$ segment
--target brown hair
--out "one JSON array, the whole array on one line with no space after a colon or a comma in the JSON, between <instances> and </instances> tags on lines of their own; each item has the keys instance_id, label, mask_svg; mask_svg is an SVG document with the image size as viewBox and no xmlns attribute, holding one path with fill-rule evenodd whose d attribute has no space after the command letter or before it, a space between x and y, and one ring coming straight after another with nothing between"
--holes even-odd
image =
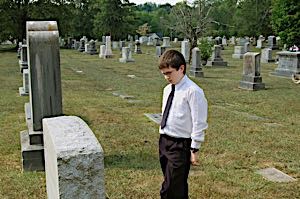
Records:
<instances>
[{"instance_id":1,"label":"brown hair","mask_svg":"<svg viewBox=\"0 0 300 199\"><path fill-rule=\"evenodd\" d=\"M183 65L184 65L184 70L183 72L185 75L186 71L186 64L184 56L178 51L176 50L168 50L167 52L166 50L160 58L159 61L159 69L167 68L171 67L172 68L176 68L174 69L179 70L180 66Z\"/></svg>"}]
</instances>

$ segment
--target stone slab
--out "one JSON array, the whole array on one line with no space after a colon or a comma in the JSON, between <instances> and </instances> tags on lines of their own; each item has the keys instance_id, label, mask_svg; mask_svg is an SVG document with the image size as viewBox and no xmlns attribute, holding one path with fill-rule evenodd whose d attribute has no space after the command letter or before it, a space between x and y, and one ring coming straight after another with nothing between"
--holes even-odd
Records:
<instances>
[{"instance_id":1,"label":"stone slab","mask_svg":"<svg viewBox=\"0 0 300 199\"><path fill-rule=\"evenodd\" d=\"M242 81L240 81L239 88L242 89L254 91L265 89L265 84L263 83L257 83Z\"/></svg>"},{"instance_id":2,"label":"stone slab","mask_svg":"<svg viewBox=\"0 0 300 199\"><path fill-rule=\"evenodd\" d=\"M208 61L207 64L207 66L223 66L221 67L226 66L227 66L227 62L221 61Z\"/></svg>"},{"instance_id":3,"label":"stone slab","mask_svg":"<svg viewBox=\"0 0 300 199\"><path fill-rule=\"evenodd\" d=\"M22 131L20 132L21 148L22 165L23 171L43 171L45 170L44 155L44 150L43 146L37 145L31 145L29 142L29 136L28 131Z\"/></svg>"},{"instance_id":4,"label":"stone slab","mask_svg":"<svg viewBox=\"0 0 300 199\"><path fill-rule=\"evenodd\" d=\"M47 118L43 119L44 135L45 157L46 185L48 198L55 199L86 198L92 198L105 199L104 180L104 155L102 147L93 133L86 123L78 117L74 116L63 116L59 117Z\"/></svg>"},{"instance_id":5,"label":"stone slab","mask_svg":"<svg viewBox=\"0 0 300 199\"><path fill-rule=\"evenodd\" d=\"M257 171L257 173L261 175L268 180L274 182L293 182L297 180L279 170L275 168L265 168L267 169L262 169Z\"/></svg>"},{"instance_id":6,"label":"stone slab","mask_svg":"<svg viewBox=\"0 0 300 199\"><path fill-rule=\"evenodd\" d=\"M30 105L31 104L27 103L25 105L26 122L28 128L29 142L32 145L43 145L43 132L41 131L34 131L33 128L33 124L30 114L31 116L31 112Z\"/></svg>"},{"instance_id":7,"label":"stone slab","mask_svg":"<svg viewBox=\"0 0 300 199\"><path fill-rule=\"evenodd\" d=\"M161 113L151 114L147 113L143 114L150 119L152 121L160 125L162 117Z\"/></svg>"}]
</instances>

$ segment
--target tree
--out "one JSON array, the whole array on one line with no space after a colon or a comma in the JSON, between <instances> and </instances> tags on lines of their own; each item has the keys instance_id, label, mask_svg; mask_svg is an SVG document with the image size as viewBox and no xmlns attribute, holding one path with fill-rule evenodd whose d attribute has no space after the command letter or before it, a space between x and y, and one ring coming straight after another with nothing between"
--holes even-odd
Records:
<instances>
[{"instance_id":1,"label":"tree","mask_svg":"<svg viewBox=\"0 0 300 199\"><path fill-rule=\"evenodd\" d=\"M235 23L234 25L238 35L241 36L246 36L244 35L253 36L258 36L262 34L265 35L269 35L273 32L272 31L270 20L271 12L271 0L245 0L241 1L237 1L237 9L234 18Z\"/></svg>"},{"instance_id":2,"label":"tree","mask_svg":"<svg viewBox=\"0 0 300 199\"><path fill-rule=\"evenodd\" d=\"M131 23L132 17L130 16L132 12L131 9L132 4L125 0L123 4L120 0L97 0L97 4L99 8L99 9L95 17L94 24L94 32L99 38L103 35L110 35L114 41L115 40L125 38L128 31L132 26Z\"/></svg>"},{"instance_id":3,"label":"tree","mask_svg":"<svg viewBox=\"0 0 300 199\"><path fill-rule=\"evenodd\" d=\"M297 45L299 48L300 44L300 14L299 9L300 11L300 5L299 0L273 0L272 5L272 25L274 30L280 37L284 44L285 43L289 47L293 45Z\"/></svg>"},{"instance_id":4,"label":"tree","mask_svg":"<svg viewBox=\"0 0 300 199\"><path fill-rule=\"evenodd\" d=\"M195 2L193 6L188 5L186 2L178 3L172 8L171 14L171 18L173 18L173 24L171 25L174 30L179 33L184 37L185 37L190 40L191 44L191 49L197 46L197 40L206 32L208 27L212 20L209 16L210 10L211 12L211 7L208 0L199 0Z\"/></svg>"}]
</instances>

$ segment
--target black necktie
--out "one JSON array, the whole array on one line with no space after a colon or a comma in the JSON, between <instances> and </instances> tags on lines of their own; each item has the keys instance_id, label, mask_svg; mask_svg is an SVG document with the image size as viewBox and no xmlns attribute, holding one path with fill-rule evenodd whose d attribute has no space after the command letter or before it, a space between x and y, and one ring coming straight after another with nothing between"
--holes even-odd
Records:
<instances>
[{"instance_id":1,"label":"black necktie","mask_svg":"<svg viewBox=\"0 0 300 199\"><path fill-rule=\"evenodd\" d=\"M175 91L175 86L176 85L172 84L172 89L167 100L167 104L166 104L164 112L162 118L161 125L161 129L162 129L166 126L166 122L169 114L170 109L174 95Z\"/></svg>"}]
</instances>

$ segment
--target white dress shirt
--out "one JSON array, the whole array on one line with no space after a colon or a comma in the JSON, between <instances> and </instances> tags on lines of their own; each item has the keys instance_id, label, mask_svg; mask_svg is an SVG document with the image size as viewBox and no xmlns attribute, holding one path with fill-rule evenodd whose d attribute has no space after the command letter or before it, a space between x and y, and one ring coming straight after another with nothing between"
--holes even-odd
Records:
<instances>
[{"instance_id":1,"label":"white dress shirt","mask_svg":"<svg viewBox=\"0 0 300 199\"><path fill-rule=\"evenodd\" d=\"M185 75L175 86L175 93L170 110L166 124L165 128L159 130L160 134L166 134L172 137L181 138L192 138L191 148L195 148L200 149L201 144L204 140L204 130L208 128L207 119L208 105L203 90L196 84L192 81ZM163 95L162 112L164 111L168 97L171 91L171 83L164 88Z\"/></svg>"}]
</instances>

